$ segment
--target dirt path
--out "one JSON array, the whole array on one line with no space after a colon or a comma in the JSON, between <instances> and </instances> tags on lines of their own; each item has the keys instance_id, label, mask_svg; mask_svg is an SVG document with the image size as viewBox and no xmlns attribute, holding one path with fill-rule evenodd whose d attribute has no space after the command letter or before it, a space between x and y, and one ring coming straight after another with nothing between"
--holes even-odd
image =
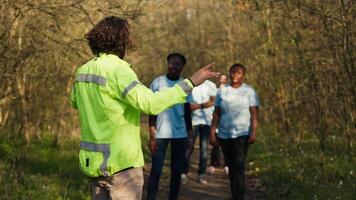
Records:
<instances>
[{"instance_id":1,"label":"dirt path","mask_svg":"<svg viewBox=\"0 0 356 200\"><path fill-rule=\"evenodd\" d=\"M207 184L201 184L197 182L197 176L196 172L198 167L198 154L199 156L198 146L196 146L193 154L191 160L191 172L188 176L188 183L182 184L178 200L202 200L200 199L209 200L228 200L231 195L229 187L229 182L228 177L225 173L222 168L218 168L213 174L207 174L206 178L208 182ZM257 200L264 199L263 195L265 188L261 184L257 178L251 177L247 177L246 184L247 190L246 188L245 200ZM169 184L169 176L170 176L168 159L166 157L166 161L160 181L159 189L157 197L157 200L168 200ZM147 185L150 166L148 162L146 171L144 172L145 176L145 182L143 196L145 200L147 191L146 190Z\"/></svg>"}]
</instances>

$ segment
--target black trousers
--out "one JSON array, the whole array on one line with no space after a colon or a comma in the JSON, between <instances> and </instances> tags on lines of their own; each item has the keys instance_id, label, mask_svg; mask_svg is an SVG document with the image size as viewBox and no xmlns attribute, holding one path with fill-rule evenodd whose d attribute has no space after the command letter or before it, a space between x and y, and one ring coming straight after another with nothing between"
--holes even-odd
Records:
<instances>
[{"instance_id":1,"label":"black trousers","mask_svg":"<svg viewBox=\"0 0 356 200\"><path fill-rule=\"evenodd\" d=\"M224 161L223 165L221 165L221 147L218 145L214 146L213 146L211 151L211 155L210 159L211 165L212 166L216 167L223 166L227 166L227 162L225 158L225 156L223 156L224 160Z\"/></svg>"},{"instance_id":2,"label":"black trousers","mask_svg":"<svg viewBox=\"0 0 356 200\"><path fill-rule=\"evenodd\" d=\"M242 136L237 138L231 139L219 139L222 149L223 153L225 157L229 168L229 172L230 186L233 200L244 200L245 184L245 162L249 146L248 141L249 136Z\"/></svg>"}]
</instances>

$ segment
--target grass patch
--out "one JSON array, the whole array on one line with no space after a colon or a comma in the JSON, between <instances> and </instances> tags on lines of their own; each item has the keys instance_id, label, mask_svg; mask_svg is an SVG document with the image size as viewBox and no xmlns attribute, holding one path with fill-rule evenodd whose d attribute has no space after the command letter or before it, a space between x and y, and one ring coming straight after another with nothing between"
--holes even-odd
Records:
<instances>
[{"instance_id":1,"label":"grass patch","mask_svg":"<svg viewBox=\"0 0 356 200\"><path fill-rule=\"evenodd\" d=\"M79 139L67 137L62 141L60 146L53 146L54 137L49 134L43 134L40 140L33 140L30 146L25 147L23 140L15 140L10 138L3 132L0 136L0 184L4 186L0 188L0 199L3 200L17 199L22 200L42 199L67 200L72 199L77 200L86 199L90 199L88 183L87 179L82 173L79 168L78 154L79 150ZM149 139L149 135L144 129L141 135L143 151L146 163L150 160L150 153L148 143Z\"/></svg>"},{"instance_id":2,"label":"grass patch","mask_svg":"<svg viewBox=\"0 0 356 200\"><path fill-rule=\"evenodd\" d=\"M66 139L64 147L53 146L53 138L49 135L45 135L39 140L34 140L30 146L25 147L21 141L10 141L8 138L1 136L0 143L0 168L1 174L0 183L5 187L0 187L1 199L85 199L89 199L89 191L86 177L80 172L78 164L78 141Z\"/></svg>"},{"instance_id":3,"label":"grass patch","mask_svg":"<svg viewBox=\"0 0 356 200\"><path fill-rule=\"evenodd\" d=\"M320 150L317 139L310 137L298 143L291 143L276 134L265 132L259 135L257 144L251 146L249 150L247 173L251 176L259 176L262 183L266 188L266 199L291 199L296 200L313 199L317 200L352 199L356 196L356 181L355 170L356 162L352 155L356 152L346 152L343 143L334 141L332 148ZM61 146L53 146L54 138L50 135L43 135L41 140L34 140L30 146L25 147L22 141L11 139L0 133L0 182L3 186L0 190L0 200L19 199L23 200L32 199L90 199L88 186L86 178L79 169L78 159L79 143L78 139L68 138L61 142ZM146 130L141 131L142 146L146 164L150 159L150 153L148 144L149 136ZM165 159L169 160L169 150Z\"/></svg>"},{"instance_id":4,"label":"grass patch","mask_svg":"<svg viewBox=\"0 0 356 200\"><path fill-rule=\"evenodd\" d=\"M259 176L262 182L266 187L266 199L291 199L295 200L314 199L330 200L339 199L353 199L356 195L356 179L355 172L356 160L343 147L344 145L341 140L340 143L334 143L333 148L327 149L323 151L319 148L319 144L317 138L307 138L303 141L298 143L288 143L282 138L270 133L266 132L258 137L259 141L249 149L249 160L248 173L251 175Z\"/></svg>"}]
</instances>

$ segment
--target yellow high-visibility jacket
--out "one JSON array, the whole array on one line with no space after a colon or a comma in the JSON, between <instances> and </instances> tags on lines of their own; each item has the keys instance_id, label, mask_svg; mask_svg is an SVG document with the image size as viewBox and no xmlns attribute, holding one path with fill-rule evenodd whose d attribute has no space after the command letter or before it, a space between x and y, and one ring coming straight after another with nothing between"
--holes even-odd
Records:
<instances>
[{"instance_id":1,"label":"yellow high-visibility jacket","mask_svg":"<svg viewBox=\"0 0 356 200\"><path fill-rule=\"evenodd\" d=\"M185 102L193 87L192 83L187 79L168 89L154 93L149 89L139 82L136 75L127 62L112 54L101 53L99 56L91 60L79 68L76 73L76 81L73 88L71 96L72 104L74 108L78 109L81 129L79 160L82 172L91 177L105 176L109 176L121 170L132 167L142 167L144 163L141 147L140 134L140 112L156 115L172 105Z\"/></svg>"}]
</instances>

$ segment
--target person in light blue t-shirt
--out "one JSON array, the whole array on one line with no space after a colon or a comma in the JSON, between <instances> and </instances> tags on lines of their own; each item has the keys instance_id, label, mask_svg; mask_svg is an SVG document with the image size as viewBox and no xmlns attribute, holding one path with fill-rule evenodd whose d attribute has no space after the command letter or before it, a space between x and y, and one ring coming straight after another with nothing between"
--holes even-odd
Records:
<instances>
[{"instance_id":1,"label":"person in light blue t-shirt","mask_svg":"<svg viewBox=\"0 0 356 200\"><path fill-rule=\"evenodd\" d=\"M215 102L215 107L210 134L211 143L214 145L220 143L229 168L229 176L232 195L232 200L244 200L245 182L245 161L249 145L254 143L256 139L256 134L258 113L259 101L255 90L247 84L243 83L243 79L247 69L241 64L233 64L229 71L230 73L231 85L223 88L218 91ZM217 135L215 131L217 127L219 131L218 131Z\"/></svg>"},{"instance_id":2,"label":"person in light blue t-shirt","mask_svg":"<svg viewBox=\"0 0 356 200\"><path fill-rule=\"evenodd\" d=\"M162 171L166 151L169 144L171 145L171 166L170 164L171 173L169 193L169 199L173 200L177 199L181 183L181 175L183 168L185 155L187 144L187 132L192 131L190 106L187 102L186 104L178 104L162 112L156 116L150 116L149 119L150 145L152 166L148 182L147 193L147 200L152 200L156 199L157 191L158 193L159 182ZM168 74L155 78L150 87L153 92L157 92L171 87L183 80L180 75L186 62L185 57L179 53L173 53L168 55L167 59L168 65Z\"/></svg>"}]
</instances>

